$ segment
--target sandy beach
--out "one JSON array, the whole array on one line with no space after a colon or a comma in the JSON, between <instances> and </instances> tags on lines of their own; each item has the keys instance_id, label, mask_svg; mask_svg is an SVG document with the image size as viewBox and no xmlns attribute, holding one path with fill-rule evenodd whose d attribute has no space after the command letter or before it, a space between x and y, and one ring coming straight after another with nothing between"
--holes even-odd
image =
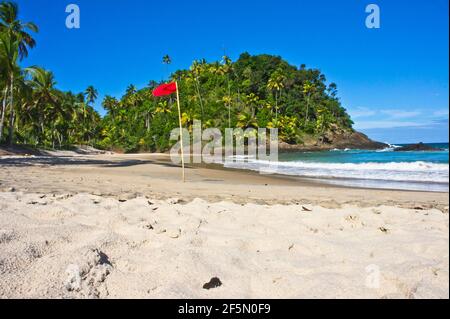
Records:
<instances>
[{"instance_id":1,"label":"sandy beach","mask_svg":"<svg viewBox=\"0 0 450 319\"><path fill-rule=\"evenodd\" d=\"M29 157L13 156L0 158L0 298L449 298L449 238L448 193L436 193L348 188L325 185L310 180L211 167L192 167L187 169L187 183L180 183L180 169L170 163L166 154L118 155L114 154L78 155L69 152L47 157ZM214 277L220 278L222 286L207 290L202 287Z\"/></svg>"}]
</instances>

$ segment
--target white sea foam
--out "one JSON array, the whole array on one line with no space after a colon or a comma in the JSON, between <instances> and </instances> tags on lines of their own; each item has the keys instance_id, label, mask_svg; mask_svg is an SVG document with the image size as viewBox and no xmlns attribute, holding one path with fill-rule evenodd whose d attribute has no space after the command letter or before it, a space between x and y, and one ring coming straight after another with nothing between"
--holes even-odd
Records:
<instances>
[{"instance_id":1,"label":"white sea foam","mask_svg":"<svg viewBox=\"0 0 450 319\"><path fill-rule=\"evenodd\" d=\"M298 161L292 162L272 162L247 159L248 160L237 159L237 161L224 163L226 167L239 168L259 171L263 173L272 173L326 179L330 179L334 178L360 180L356 183L360 186L362 180L383 182L403 182L402 185L410 183L438 183L444 185L448 189L449 175L449 164L444 164L430 163L421 161L415 162L366 163L327 163ZM409 189L409 187L402 186L402 188Z\"/></svg>"}]
</instances>

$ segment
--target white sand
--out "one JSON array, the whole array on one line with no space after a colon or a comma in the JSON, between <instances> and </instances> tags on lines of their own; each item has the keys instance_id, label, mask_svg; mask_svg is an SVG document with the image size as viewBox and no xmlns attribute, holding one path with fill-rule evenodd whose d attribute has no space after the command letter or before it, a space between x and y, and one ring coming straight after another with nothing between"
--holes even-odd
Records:
<instances>
[{"instance_id":1,"label":"white sand","mask_svg":"<svg viewBox=\"0 0 450 319\"><path fill-rule=\"evenodd\" d=\"M376 208L360 208L353 206L345 206L339 209L327 209L316 206L308 206L313 212L304 212L302 206L264 206L249 204L244 206L225 202L210 204L200 199L186 204L176 204L176 200L154 202L143 197L123 202L116 199L83 194L55 197L11 192L0 194L0 298L80 298L89 297L112 298L390 298L449 298L449 264L449 238L448 215L434 209L419 211L384 206ZM219 277L223 284L220 288L206 290L201 287L213 277ZM380 270L379 287L370 287L378 281L373 270Z\"/></svg>"},{"instance_id":2,"label":"white sand","mask_svg":"<svg viewBox=\"0 0 450 319\"><path fill-rule=\"evenodd\" d=\"M314 185L295 180L238 172L198 168L188 170L188 183L179 183L179 169L145 156L96 156L87 158L19 159L0 159L0 223L0 298L305 298L449 298L449 231L448 194L354 189ZM206 291L202 286L216 276L224 285Z\"/></svg>"}]
</instances>

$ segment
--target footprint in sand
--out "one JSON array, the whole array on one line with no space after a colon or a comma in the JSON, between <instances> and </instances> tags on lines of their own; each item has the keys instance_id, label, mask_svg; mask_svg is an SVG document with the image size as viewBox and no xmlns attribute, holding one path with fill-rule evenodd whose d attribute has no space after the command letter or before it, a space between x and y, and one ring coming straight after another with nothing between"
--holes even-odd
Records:
<instances>
[{"instance_id":1,"label":"footprint in sand","mask_svg":"<svg viewBox=\"0 0 450 319\"><path fill-rule=\"evenodd\" d=\"M79 262L68 266L66 272L68 276L65 283L65 289L69 292L74 294L78 297L89 298L100 298L100 291L99 289L113 269L112 265L109 260L108 256L101 251L95 248L88 248L82 255Z\"/></svg>"}]
</instances>

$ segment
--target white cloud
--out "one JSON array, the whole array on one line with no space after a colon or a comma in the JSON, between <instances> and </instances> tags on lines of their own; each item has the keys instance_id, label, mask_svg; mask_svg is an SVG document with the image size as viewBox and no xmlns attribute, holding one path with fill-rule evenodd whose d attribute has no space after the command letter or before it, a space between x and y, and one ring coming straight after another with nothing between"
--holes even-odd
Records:
<instances>
[{"instance_id":1,"label":"white cloud","mask_svg":"<svg viewBox=\"0 0 450 319\"><path fill-rule=\"evenodd\" d=\"M448 118L449 116L449 110L447 109L441 109L443 110L438 110L434 112L433 111L433 116L436 117L443 117Z\"/></svg>"},{"instance_id":2,"label":"white cloud","mask_svg":"<svg viewBox=\"0 0 450 319\"><path fill-rule=\"evenodd\" d=\"M431 125L433 123L427 122L429 121L425 122L401 121L391 121L387 120L389 121L360 121L356 122L355 127L355 129L359 130L372 129L385 129L390 128L411 127L422 127Z\"/></svg>"},{"instance_id":3,"label":"white cloud","mask_svg":"<svg viewBox=\"0 0 450 319\"><path fill-rule=\"evenodd\" d=\"M352 118L360 118L369 117L375 115L376 115L376 113L375 111L368 108L360 107L353 111L350 111Z\"/></svg>"},{"instance_id":4,"label":"white cloud","mask_svg":"<svg viewBox=\"0 0 450 319\"><path fill-rule=\"evenodd\" d=\"M389 116L390 119L404 119L413 118L418 116L422 114L422 112L418 111L407 111L395 109L389 109L385 110L381 110L381 113L386 115Z\"/></svg>"},{"instance_id":5,"label":"white cloud","mask_svg":"<svg viewBox=\"0 0 450 319\"><path fill-rule=\"evenodd\" d=\"M395 109L380 109L364 107L360 107L350 112L352 118L355 119L355 129L359 130L374 129L383 129L408 127L420 129L429 127L433 127L437 124L436 120L448 120L449 113L448 109L439 109L435 111L428 111L424 109L409 110Z\"/></svg>"}]
</instances>

